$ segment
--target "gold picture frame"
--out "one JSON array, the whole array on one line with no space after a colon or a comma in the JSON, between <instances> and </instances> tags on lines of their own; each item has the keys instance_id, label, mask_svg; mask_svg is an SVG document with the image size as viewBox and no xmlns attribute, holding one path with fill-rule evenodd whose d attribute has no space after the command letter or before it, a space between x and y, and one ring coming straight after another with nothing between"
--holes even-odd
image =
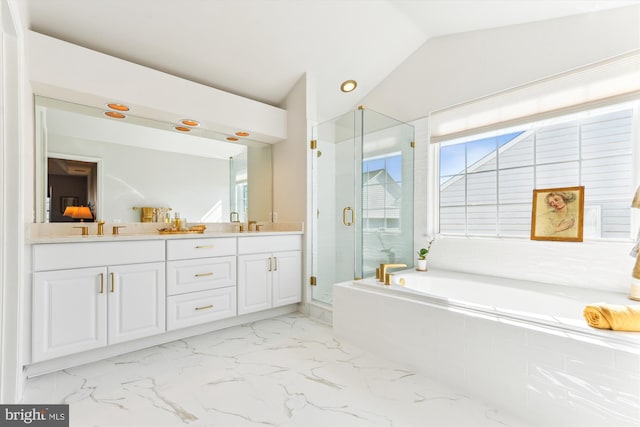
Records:
<instances>
[{"instance_id":1,"label":"gold picture frame","mask_svg":"<svg viewBox=\"0 0 640 427\"><path fill-rule=\"evenodd\" d=\"M584 204L584 186L540 189L533 189L531 240L565 241L572 242L583 242Z\"/></svg>"}]
</instances>

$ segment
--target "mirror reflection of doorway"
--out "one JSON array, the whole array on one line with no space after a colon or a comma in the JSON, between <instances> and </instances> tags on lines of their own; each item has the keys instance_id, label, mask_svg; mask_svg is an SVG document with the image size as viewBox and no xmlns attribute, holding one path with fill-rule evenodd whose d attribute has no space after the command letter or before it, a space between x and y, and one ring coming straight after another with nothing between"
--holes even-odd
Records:
<instances>
[{"instance_id":1,"label":"mirror reflection of doorway","mask_svg":"<svg viewBox=\"0 0 640 427\"><path fill-rule=\"evenodd\" d=\"M97 162L92 162L53 157L47 157L47 197L49 201L49 210L48 214L49 222L71 222L78 221L64 215L64 208L75 204L79 206L89 206L95 218L95 212L97 188Z\"/></svg>"}]
</instances>

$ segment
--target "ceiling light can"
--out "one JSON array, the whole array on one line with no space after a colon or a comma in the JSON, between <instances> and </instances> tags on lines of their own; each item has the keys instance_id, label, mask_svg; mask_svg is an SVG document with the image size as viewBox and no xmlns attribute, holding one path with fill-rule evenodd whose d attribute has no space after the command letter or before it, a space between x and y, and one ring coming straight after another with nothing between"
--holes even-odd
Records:
<instances>
[{"instance_id":1,"label":"ceiling light can","mask_svg":"<svg viewBox=\"0 0 640 427\"><path fill-rule=\"evenodd\" d=\"M104 113L104 114L109 117L119 119L124 119L126 116L124 114L114 111L108 111Z\"/></svg>"},{"instance_id":2,"label":"ceiling light can","mask_svg":"<svg viewBox=\"0 0 640 427\"><path fill-rule=\"evenodd\" d=\"M131 109L127 106L123 104L115 103L109 103L105 105L112 110L120 111L124 111L125 112L130 110Z\"/></svg>"},{"instance_id":3,"label":"ceiling light can","mask_svg":"<svg viewBox=\"0 0 640 427\"><path fill-rule=\"evenodd\" d=\"M196 127L200 126L200 124L197 120L191 119L183 119L179 122L182 124L186 126L192 127Z\"/></svg>"},{"instance_id":4,"label":"ceiling light can","mask_svg":"<svg viewBox=\"0 0 640 427\"><path fill-rule=\"evenodd\" d=\"M350 92L355 90L357 86L357 82L354 80L346 80L341 84L340 89L343 92Z\"/></svg>"}]
</instances>

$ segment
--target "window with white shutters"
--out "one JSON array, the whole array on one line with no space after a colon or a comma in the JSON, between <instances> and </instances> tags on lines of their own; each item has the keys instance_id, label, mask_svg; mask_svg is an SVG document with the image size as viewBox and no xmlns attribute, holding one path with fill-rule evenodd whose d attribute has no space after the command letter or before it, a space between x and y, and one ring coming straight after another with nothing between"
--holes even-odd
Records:
<instances>
[{"instance_id":1,"label":"window with white shutters","mask_svg":"<svg viewBox=\"0 0 640 427\"><path fill-rule=\"evenodd\" d=\"M477 135L439 143L440 211L440 234L447 235L509 237L530 237L532 194L534 189L585 186L584 238L589 239L631 239L630 200L634 191L634 146L640 126L636 123L638 102L599 110L593 110L519 127L494 132L490 135Z\"/></svg>"}]
</instances>

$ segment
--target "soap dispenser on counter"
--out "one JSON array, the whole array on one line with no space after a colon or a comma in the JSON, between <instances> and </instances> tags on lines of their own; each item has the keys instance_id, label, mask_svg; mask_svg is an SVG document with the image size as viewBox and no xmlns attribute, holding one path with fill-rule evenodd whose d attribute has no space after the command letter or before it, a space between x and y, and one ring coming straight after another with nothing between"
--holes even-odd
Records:
<instances>
[{"instance_id":1,"label":"soap dispenser on counter","mask_svg":"<svg viewBox=\"0 0 640 427\"><path fill-rule=\"evenodd\" d=\"M174 217L172 225L172 229L176 230L180 230L180 214L179 212L175 212L174 215Z\"/></svg>"}]
</instances>

